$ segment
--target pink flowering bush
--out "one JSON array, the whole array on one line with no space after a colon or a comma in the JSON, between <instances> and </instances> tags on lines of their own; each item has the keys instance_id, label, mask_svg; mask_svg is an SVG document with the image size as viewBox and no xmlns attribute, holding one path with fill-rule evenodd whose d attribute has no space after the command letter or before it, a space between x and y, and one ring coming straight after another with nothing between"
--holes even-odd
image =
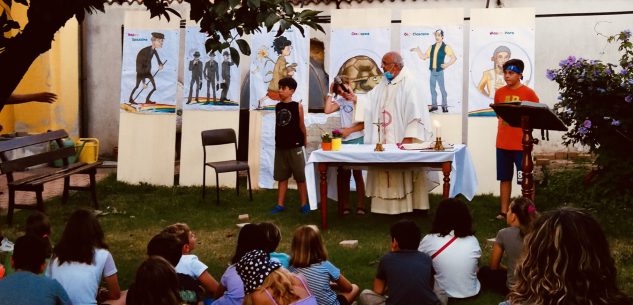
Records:
<instances>
[{"instance_id":1,"label":"pink flowering bush","mask_svg":"<svg viewBox=\"0 0 633 305\"><path fill-rule=\"evenodd\" d=\"M597 156L596 163L598 170L595 174L595 182L610 189L614 187L621 191L623 187L633 195L633 45L630 31L626 30L608 38L608 42L618 42L621 56L618 64L607 63L570 56L559 63L559 68L547 70L546 78L558 83L560 95L554 109L563 122L570 127L563 137L564 144L569 145L578 143L584 145Z\"/></svg>"}]
</instances>

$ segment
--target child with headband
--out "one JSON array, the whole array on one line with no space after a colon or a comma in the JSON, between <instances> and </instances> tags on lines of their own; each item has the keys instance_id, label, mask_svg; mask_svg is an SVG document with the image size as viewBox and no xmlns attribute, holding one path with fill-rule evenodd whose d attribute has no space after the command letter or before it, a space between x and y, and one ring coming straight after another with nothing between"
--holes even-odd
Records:
<instances>
[{"instance_id":1,"label":"child with headband","mask_svg":"<svg viewBox=\"0 0 633 305\"><path fill-rule=\"evenodd\" d=\"M517 127L512 127L505 121L499 118L496 142L497 180L500 181L500 212L496 218L500 220L505 220L510 200L514 168L516 165L517 177L517 183L521 185L522 175L522 167L521 167L523 155L522 138L522 129ZM532 89L522 84L524 65L523 61L516 59L511 59L503 64L504 78L506 85L495 92L494 104L502 103L524 101L535 102L539 102L539 98Z\"/></svg>"}]
</instances>

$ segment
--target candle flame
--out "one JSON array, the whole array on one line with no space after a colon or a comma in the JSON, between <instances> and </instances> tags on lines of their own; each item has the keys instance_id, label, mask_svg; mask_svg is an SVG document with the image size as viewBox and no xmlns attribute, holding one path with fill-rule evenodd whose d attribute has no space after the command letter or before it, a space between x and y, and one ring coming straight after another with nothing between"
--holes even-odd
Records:
<instances>
[{"instance_id":1,"label":"candle flame","mask_svg":"<svg viewBox=\"0 0 633 305\"><path fill-rule=\"evenodd\" d=\"M437 120L433 120L433 123L434 127L439 128L441 127L441 125L439 121Z\"/></svg>"}]
</instances>

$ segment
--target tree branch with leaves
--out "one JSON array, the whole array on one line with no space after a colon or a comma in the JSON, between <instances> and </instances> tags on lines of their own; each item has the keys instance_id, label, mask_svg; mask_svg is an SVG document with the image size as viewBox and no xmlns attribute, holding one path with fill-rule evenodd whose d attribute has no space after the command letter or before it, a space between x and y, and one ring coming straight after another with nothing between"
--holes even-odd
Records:
<instances>
[{"instance_id":1,"label":"tree branch with leaves","mask_svg":"<svg viewBox=\"0 0 633 305\"><path fill-rule=\"evenodd\" d=\"M100 12L104 13L106 0L0 0L0 27L3 35L0 35L0 67L4 68L0 76L0 112L36 57L50 50L54 36L68 20L75 18L81 23L86 15ZM221 51L228 48L233 62L239 64L240 59L239 52L248 56L251 52L249 45L242 37L265 29L269 32L279 22L277 36L294 26L304 35L304 26L323 31L319 24L324 21L320 15L321 11L303 10L297 13L289 0L216 0L212 2L208 0L185 0L191 7L189 18L199 23L202 31L208 35L205 45L206 51ZM148 10L152 18L164 18L169 21L173 17L181 18L177 11L169 7L169 2L162 0L144 0L143 4ZM22 25L11 18L10 10L14 4L27 6L27 23ZM237 44L239 51L230 46L233 41ZM19 31L15 36L7 35L13 30ZM231 30L236 30L238 36L232 35ZM114 1L120 4L126 1Z\"/></svg>"}]
</instances>

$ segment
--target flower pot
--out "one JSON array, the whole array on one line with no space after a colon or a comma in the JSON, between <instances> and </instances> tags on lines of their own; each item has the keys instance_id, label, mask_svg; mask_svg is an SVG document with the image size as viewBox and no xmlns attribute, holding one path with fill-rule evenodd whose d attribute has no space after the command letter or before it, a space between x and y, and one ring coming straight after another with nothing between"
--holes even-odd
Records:
<instances>
[{"instance_id":1,"label":"flower pot","mask_svg":"<svg viewBox=\"0 0 633 305\"><path fill-rule=\"evenodd\" d=\"M339 151L341 148L342 142L342 138L333 138L332 141L332 150L335 151Z\"/></svg>"},{"instance_id":2,"label":"flower pot","mask_svg":"<svg viewBox=\"0 0 633 305\"><path fill-rule=\"evenodd\" d=\"M330 142L327 143L323 142L322 141L321 146L323 151L328 151L332 150L332 143Z\"/></svg>"}]
</instances>

